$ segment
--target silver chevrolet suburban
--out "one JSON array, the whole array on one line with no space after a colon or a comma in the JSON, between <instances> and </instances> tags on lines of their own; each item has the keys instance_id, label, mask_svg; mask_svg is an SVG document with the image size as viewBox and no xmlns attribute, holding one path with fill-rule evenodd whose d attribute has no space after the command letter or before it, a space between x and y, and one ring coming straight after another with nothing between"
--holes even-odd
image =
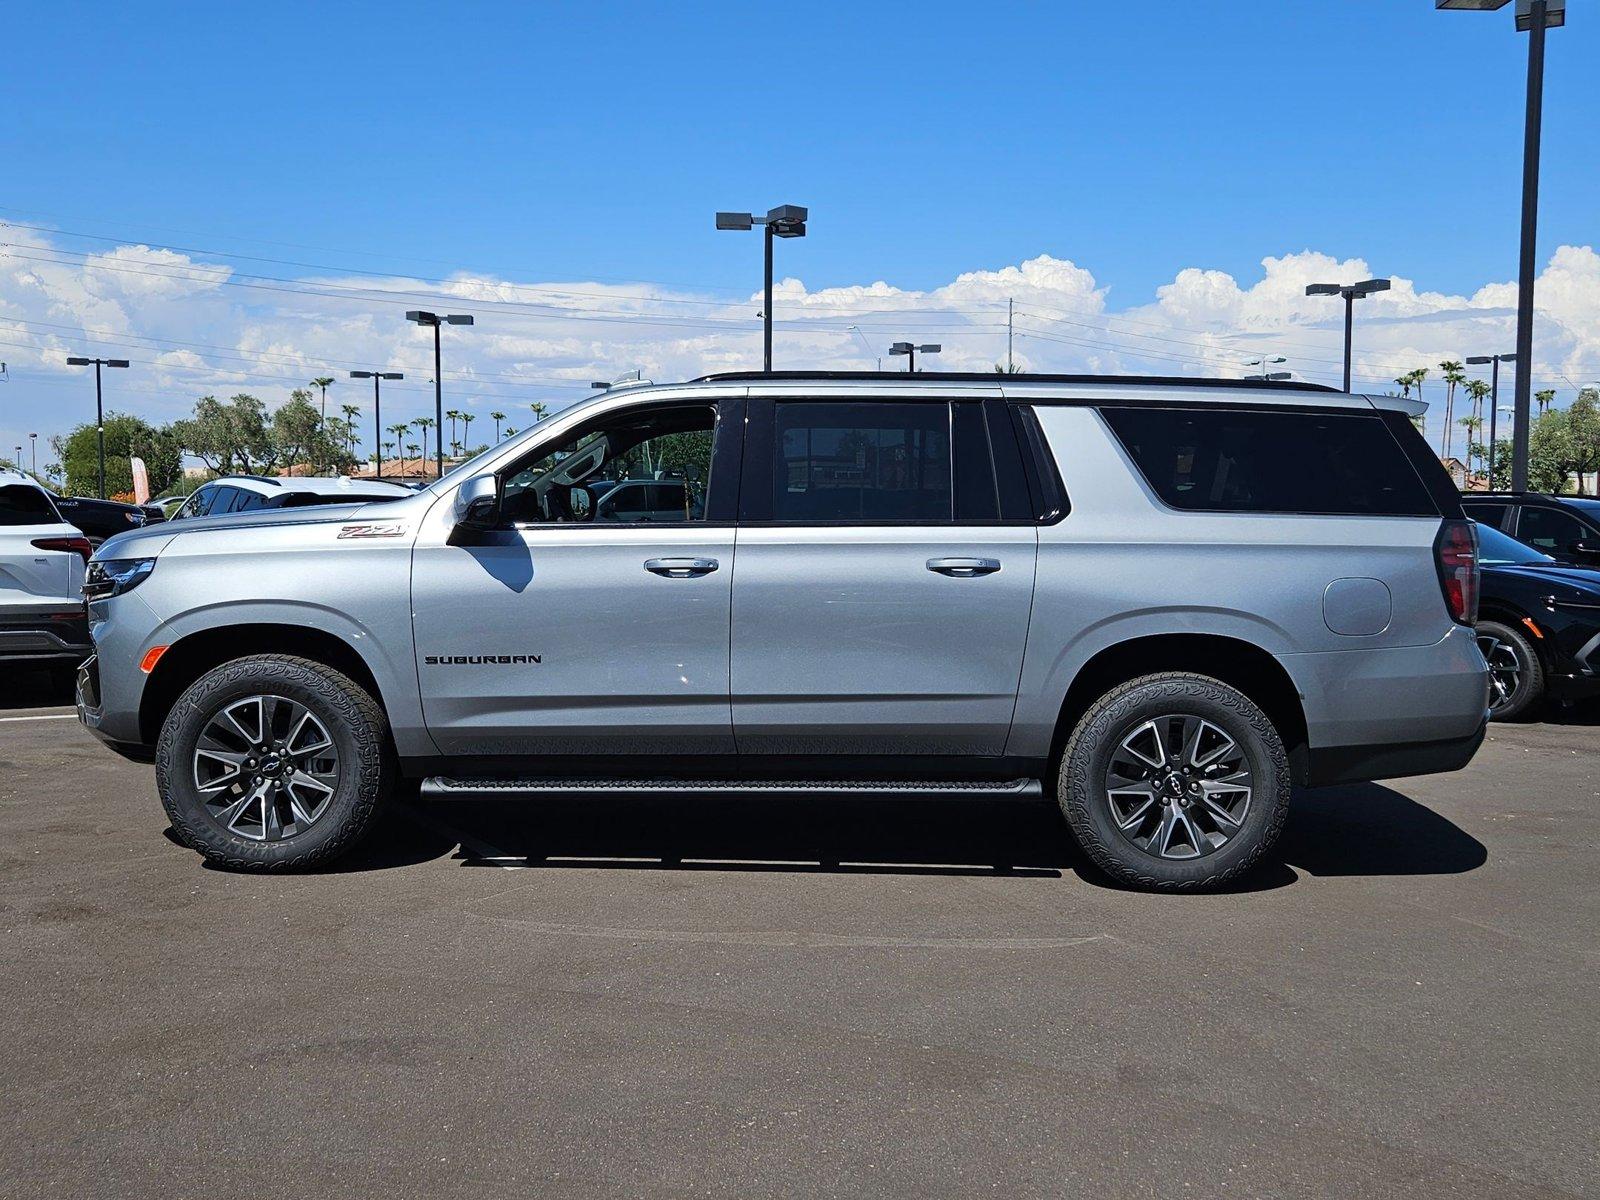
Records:
<instances>
[{"instance_id":1,"label":"silver chevrolet suburban","mask_svg":"<svg viewBox=\"0 0 1600 1200\"><path fill-rule=\"evenodd\" d=\"M1216 886L1252 868L1280 834L1293 786L1460 769L1484 737L1488 676L1474 639L1477 539L1446 473L1412 424L1416 403L1274 382L1054 376L804 373L722 375L600 394L481 454L414 496L386 504L200 518L123 534L99 548L85 584L95 654L78 675L80 719L110 745L155 762L158 789L176 835L215 863L238 869L309 868L352 848L396 794L524 796L606 790L866 793L1053 794L1086 855L1122 883L1168 891Z\"/></svg>"}]
</instances>

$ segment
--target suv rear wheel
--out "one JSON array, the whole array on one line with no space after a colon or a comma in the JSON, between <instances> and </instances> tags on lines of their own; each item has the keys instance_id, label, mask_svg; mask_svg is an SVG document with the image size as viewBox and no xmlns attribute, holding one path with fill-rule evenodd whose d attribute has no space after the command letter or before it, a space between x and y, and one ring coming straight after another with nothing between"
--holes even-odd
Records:
<instances>
[{"instance_id":1,"label":"suv rear wheel","mask_svg":"<svg viewBox=\"0 0 1600 1200\"><path fill-rule=\"evenodd\" d=\"M384 712L367 692L343 674L315 662L290 656L265 655L230 661L203 676L183 693L163 723L156 754L158 790L178 838L214 863L235 870L304 869L323 863L351 849L369 830L393 786L394 768Z\"/></svg>"},{"instance_id":2,"label":"suv rear wheel","mask_svg":"<svg viewBox=\"0 0 1600 1200\"><path fill-rule=\"evenodd\" d=\"M1123 883L1153 891L1195 890L1223 885L1253 868L1279 836L1288 811L1290 775L1282 739L1263 711L1242 693L1214 679L1184 672L1144 676L1113 689L1091 707L1072 734L1061 760L1057 799L1080 846L1099 867Z\"/></svg>"}]
</instances>

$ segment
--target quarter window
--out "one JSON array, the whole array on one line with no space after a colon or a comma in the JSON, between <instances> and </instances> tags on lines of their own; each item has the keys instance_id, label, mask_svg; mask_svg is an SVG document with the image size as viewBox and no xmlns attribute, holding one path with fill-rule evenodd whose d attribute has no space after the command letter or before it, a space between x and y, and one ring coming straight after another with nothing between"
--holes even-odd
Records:
<instances>
[{"instance_id":1,"label":"quarter window","mask_svg":"<svg viewBox=\"0 0 1600 1200\"><path fill-rule=\"evenodd\" d=\"M1589 535L1583 524L1573 516L1556 509L1524 506L1521 510L1518 532L1518 539L1549 554L1560 556L1570 553L1574 544L1586 539Z\"/></svg>"},{"instance_id":2,"label":"quarter window","mask_svg":"<svg viewBox=\"0 0 1600 1200\"><path fill-rule=\"evenodd\" d=\"M774 520L792 522L914 522L947 523L952 520L952 473L949 406L944 403L856 403L802 402L776 405L772 516Z\"/></svg>"},{"instance_id":3,"label":"quarter window","mask_svg":"<svg viewBox=\"0 0 1600 1200\"><path fill-rule=\"evenodd\" d=\"M1168 505L1182 510L1392 516L1436 516L1440 514L1419 475L1379 416L1352 412L1294 412L1193 407L1180 408L1110 407L1100 410L1156 494Z\"/></svg>"}]
</instances>

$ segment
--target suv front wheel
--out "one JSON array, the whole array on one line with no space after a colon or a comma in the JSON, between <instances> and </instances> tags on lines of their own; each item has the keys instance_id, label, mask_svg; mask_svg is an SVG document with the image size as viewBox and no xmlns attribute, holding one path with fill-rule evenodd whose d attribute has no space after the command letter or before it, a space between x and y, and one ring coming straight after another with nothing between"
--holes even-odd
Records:
<instances>
[{"instance_id":1,"label":"suv front wheel","mask_svg":"<svg viewBox=\"0 0 1600 1200\"><path fill-rule=\"evenodd\" d=\"M1252 869L1277 839L1289 809L1290 774L1282 739L1262 710L1238 690L1208 677L1183 672L1143 676L1111 690L1089 709L1071 736L1060 763L1057 799L1080 846L1101 869L1127 885L1161 891L1197 890L1226 884Z\"/></svg>"},{"instance_id":2,"label":"suv front wheel","mask_svg":"<svg viewBox=\"0 0 1600 1200\"><path fill-rule=\"evenodd\" d=\"M178 838L217 865L236 870L304 869L319 865L347 851L367 833L393 786L394 771L385 716L373 697L346 676L321 664L291 656L263 655L227 662L200 678L183 693L163 723L156 756L158 790Z\"/></svg>"}]
</instances>

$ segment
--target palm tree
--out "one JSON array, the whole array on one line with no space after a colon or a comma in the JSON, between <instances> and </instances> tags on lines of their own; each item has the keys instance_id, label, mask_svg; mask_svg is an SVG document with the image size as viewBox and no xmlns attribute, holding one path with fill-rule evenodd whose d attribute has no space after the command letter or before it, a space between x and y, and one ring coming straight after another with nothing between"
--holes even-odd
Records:
<instances>
[{"instance_id":1,"label":"palm tree","mask_svg":"<svg viewBox=\"0 0 1600 1200\"><path fill-rule=\"evenodd\" d=\"M516 429L508 426L505 430L505 438L508 439L515 436L519 431Z\"/></svg>"},{"instance_id":2,"label":"palm tree","mask_svg":"<svg viewBox=\"0 0 1600 1200\"><path fill-rule=\"evenodd\" d=\"M1549 410L1556 395L1556 389L1544 389L1535 393L1534 398L1539 407L1539 416L1543 417Z\"/></svg>"},{"instance_id":3,"label":"palm tree","mask_svg":"<svg viewBox=\"0 0 1600 1200\"><path fill-rule=\"evenodd\" d=\"M1444 414L1444 438L1441 448L1441 457L1449 457L1454 413L1454 399L1457 386L1467 381L1463 364L1455 360L1446 360L1438 364L1447 387L1447 396Z\"/></svg>"},{"instance_id":4,"label":"palm tree","mask_svg":"<svg viewBox=\"0 0 1600 1200\"><path fill-rule=\"evenodd\" d=\"M331 377L318 377L310 381L310 386L319 388L321 392L321 421L326 422L326 388L336 381Z\"/></svg>"},{"instance_id":5,"label":"palm tree","mask_svg":"<svg viewBox=\"0 0 1600 1200\"><path fill-rule=\"evenodd\" d=\"M1416 399L1420 401L1423 399L1422 392L1422 384L1429 373L1428 367L1420 367L1413 370L1410 374L1415 392Z\"/></svg>"},{"instance_id":6,"label":"palm tree","mask_svg":"<svg viewBox=\"0 0 1600 1200\"><path fill-rule=\"evenodd\" d=\"M411 425L420 431L422 440L421 451L421 456L424 461L428 458L427 452L428 430L434 426L435 422L434 418L424 416L415 419Z\"/></svg>"},{"instance_id":7,"label":"palm tree","mask_svg":"<svg viewBox=\"0 0 1600 1200\"><path fill-rule=\"evenodd\" d=\"M457 436L457 423L462 415L460 411L451 409L445 411L445 416L450 420L451 426L450 434L452 447L459 453L459 442Z\"/></svg>"},{"instance_id":8,"label":"palm tree","mask_svg":"<svg viewBox=\"0 0 1600 1200\"><path fill-rule=\"evenodd\" d=\"M1394 378L1394 383L1402 389L1401 394L1402 398L1409 398L1411 385L1411 376L1408 372L1407 374Z\"/></svg>"},{"instance_id":9,"label":"palm tree","mask_svg":"<svg viewBox=\"0 0 1600 1200\"><path fill-rule=\"evenodd\" d=\"M462 423L462 437L463 443L466 443L469 436L469 430L470 424L475 418L473 414L463 411L460 416Z\"/></svg>"},{"instance_id":10,"label":"palm tree","mask_svg":"<svg viewBox=\"0 0 1600 1200\"><path fill-rule=\"evenodd\" d=\"M392 459L394 443L390 441L384 441L382 445L386 455Z\"/></svg>"},{"instance_id":11,"label":"palm tree","mask_svg":"<svg viewBox=\"0 0 1600 1200\"><path fill-rule=\"evenodd\" d=\"M547 406L542 402L532 402L529 406L535 416L536 423L543 420L547 411Z\"/></svg>"},{"instance_id":12,"label":"palm tree","mask_svg":"<svg viewBox=\"0 0 1600 1200\"><path fill-rule=\"evenodd\" d=\"M410 432L409 424L402 422L387 427L387 431L395 435L396 440L393 444L403 448L405 435ZM403 460L401 466L401 474L404 475L405 465Z\"/></svg>"},{"instance_id":13,"label":"palm tree","mask_svg":"<svg viewBox=\"0 0 1600 1200\"><path fill-rule=\"evenodd\" d=\"M1483 426L1483 411L1485 402L1491 393L1491 385L1480 379L1473 379L1465 381L1465 389L1473 402L1470 416L1462 418L1458 423L1468 430L1468 464L1470 470L1471 465L1473 441L1476 433Z\"/></svg>"},{"instance_id":14,"label":"palm tree","mask_svg":"<svg viewBox=\"0 0 1600 1200\"><path fill-rule=\"evenodd\" d=\"M489 414L496 424L495 441L497 444L501 439L501 434L500 425L507 415L502 412L494 411Z\"/></svg>"},{"instance_id":15,"label":"palm tree","mask_svg":"<svg viewBox=\"0 0 1600 1200\"><path fill-rule=\"evenodd\" d=\"M360 410L358 406L346 404L340 407L344 415L348 432L347 449L353 458L355 445L359 443L359 438L355 431L355 419Z\"/></svg>"}]
</instances>

